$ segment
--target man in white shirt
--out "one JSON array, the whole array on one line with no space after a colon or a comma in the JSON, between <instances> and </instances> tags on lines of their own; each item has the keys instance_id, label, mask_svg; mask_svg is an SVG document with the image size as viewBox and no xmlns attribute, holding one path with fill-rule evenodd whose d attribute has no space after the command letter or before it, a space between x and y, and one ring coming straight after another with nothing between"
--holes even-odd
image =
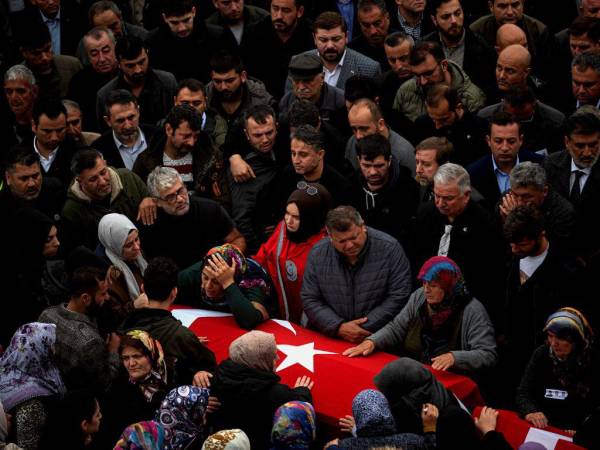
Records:
<instances>
[{"instance_id":1,"label":"man in white shirt","mask_svg":"<svg viewBox=\"0 0 600 450\"><path fill-rule=\"evenodd\" d=\"M118 168L125 168L132 170L137 158L147 147L152 136L157 132L158 128L152 125L140 125L140 109L136 98L128 90L120 89L111 92L106 102L104 119L110 128L102 136L92 143L92 147L100 151L103 155L108 165Z\"/></svg>"},{"instance_id":2,"label":"man in white shirt","mask_svg":"<svg viewBox=\"0 0 600 450\"><path fill-rule=\"evenodd\" d=\"M327 11L320 14L316 19L313 25L313 37L316 49L305 52L303 54L318 54L323 65L324 81L329 85L344 90L347 79L355 75L360 75L370 78L378 77L381 73L380 63L354 50L347 48L348 32L346 24L338 12Z\"/></svg>"}]
</instances>

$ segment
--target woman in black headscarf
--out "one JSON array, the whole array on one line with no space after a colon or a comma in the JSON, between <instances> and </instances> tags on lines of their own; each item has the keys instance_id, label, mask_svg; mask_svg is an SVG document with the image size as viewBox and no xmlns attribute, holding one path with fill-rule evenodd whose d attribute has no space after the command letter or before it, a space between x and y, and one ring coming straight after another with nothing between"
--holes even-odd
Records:
<instances>
[{"instance_id":1,"label":"woman in black headscarf","mask_svg":"<svg viewBox=\"0 0 600 450\"><path fill-rule=\"evenodd\" d=\"M10 233L8 237L8 258L5 262L7 268L4 272L5 279L2 285L5 290L4 295L6 299L10 299L11 308L4 311L4 323L1 327L1 343L6 345L8 341L17 328L22 324L35 321L43 310L50 304L43 288L42 280L47 269L47 260L56 256L60 245L57 236L57 228L51 219L36 209L28 208L22 208L10 218Z\"/></svg>"},{"instance_id":2,"label":"woman in black headscarf","mask_svg":"<svg viewBox=\"0 0 600 450\"><path fill-rule=\"evenodd\" d=\"M435 405L438 409L441 415L447 406L458 405L456 398L442 384L437 381L430 371L425 368L421 363L409 358L401 358L386 365L374 379L375 385L387 398L399 432L423 434L421 415L424 405L428 403Z\"/></svg>"},{"instance_id":3,"label":"woman in black headscarf","mask_svg":"<svg viewBox=\"0 0 600 450\"><path fill-rule=\"evenodd\" d=\"M331 207L331 196L325 187L316 183L312 184L304 183L289 196L287 203L285 216L267 242L262 245L253 259L257 261L268 272L276 287L279 303L279 312L281 317L296 323L300 323L303 311L300 293L306 260L312 247L326 235L324 224L327 213Z\"/></svg>"}]
</instances>

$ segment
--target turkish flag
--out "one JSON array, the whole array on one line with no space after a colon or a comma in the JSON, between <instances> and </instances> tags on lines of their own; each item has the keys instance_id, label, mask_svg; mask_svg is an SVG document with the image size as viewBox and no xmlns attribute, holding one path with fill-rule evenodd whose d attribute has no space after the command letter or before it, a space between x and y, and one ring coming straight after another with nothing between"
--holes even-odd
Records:
<instances>
[{"instance_id":1,"label":"turkish flag","mask_svg":"<svg viewBox=\"0 0 600 450\"><path fill-rule=\"evenodd\" d=\"M571 438L562 430L553 427L549 427L543 430L534 427L528 422L521 418L514 411L499 410L496 431L502 432L505 437L511 446L516 449L524 442L538 442L545 446L548 450L583 450L583 448L573 443ZM473 416L478 418L482 410L479 407L475 409Z\"/></svg>"},{"instance_id":2,"label":"turkish flag","mask_svg":"<svg viewBox=\"0 0 600 450\"><path fill-rule=\"evenodd\" d=\"M368 357L349 358L340 354L353 344L344 341L335 340L286 321L272 319L261 324L256 329L274 334L277 343L279 360L275 371L287 385L293 386L297 378L304 375L311 377L315 383L312 392L316 410L321 420L332 426L336 426L339 418L351 413L352 400L359 391L368 388L373 388L373 378L388 363L399 357L379 351ZM239 328L230 314L202 310L186 309L174 309L172 313L198 336L206 336L210 341L206 344L215 354L218 361L228 358L229 344L247 331ZM430 369L442 384L452 391L468 408L473 408L484 404L477 386L470 378L448 372L443 372Z\"/></svg>"}]
</instances>

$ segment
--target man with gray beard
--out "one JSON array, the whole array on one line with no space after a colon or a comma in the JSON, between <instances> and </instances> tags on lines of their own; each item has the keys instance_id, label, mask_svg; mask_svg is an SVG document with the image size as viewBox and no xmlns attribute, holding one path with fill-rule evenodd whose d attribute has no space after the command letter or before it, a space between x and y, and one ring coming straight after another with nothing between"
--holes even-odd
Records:
<instances>
[{"instance_id":1,"label":"man with gray beard","mask_svg":"<svg viewBox=\"0 0 600 450\"><path fill-rule=\"evenodd\" d=\"M600 211L598 207L600 199L600 167L596 163L600 155L600 120L595 114L586 112L572 114L565 123L565 143L566 151L552 153L544 162L548 183L555 191L571 201L575 209L576 214L575 239L575 250L578 255L587 258L593 258L600 248L600 236L597 231L600 226Z\"/></svg>"}]
</instances>

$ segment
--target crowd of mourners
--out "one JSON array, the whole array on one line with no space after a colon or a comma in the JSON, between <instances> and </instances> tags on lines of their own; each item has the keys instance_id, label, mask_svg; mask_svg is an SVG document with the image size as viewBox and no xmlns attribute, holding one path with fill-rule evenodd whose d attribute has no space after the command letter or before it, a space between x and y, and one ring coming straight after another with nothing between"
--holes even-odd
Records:
<instances>
[{"instance_id":1,"label":"crowd of mourners","mask_svg":"<svg viewBox=\"0 0 600 450\"><path fill-rule=\"evenodd\" d=\"M600 275L600 44L600 0L0 0L0 71L4 88L0 101L0 239L4 257L0 322L0 448L29 450L164 449L303 449L510 450L506 436L496 431L499 409L515 411L534 428L560 430L584 448L600 448L600 357L593 335L600 322L596 281ZM311 392L316 380L304 375L288 387L276 373L278 350L274 335L253 329L271 318L285 320L348 343L340 358L367 358L378 351L397 355L355 399L335 430L318 421ZM230 343L228 357L220 362L210 348L212 336L197 336L172 314L173 304L228 313L245 333ZM450 371L475 380L486 405L476 416L434 377L438 371ZM321 373L319 377L353 377L352 373ZM521 449L542 450L540 443L525 442Z\"/></svg>"}]
</instances>

